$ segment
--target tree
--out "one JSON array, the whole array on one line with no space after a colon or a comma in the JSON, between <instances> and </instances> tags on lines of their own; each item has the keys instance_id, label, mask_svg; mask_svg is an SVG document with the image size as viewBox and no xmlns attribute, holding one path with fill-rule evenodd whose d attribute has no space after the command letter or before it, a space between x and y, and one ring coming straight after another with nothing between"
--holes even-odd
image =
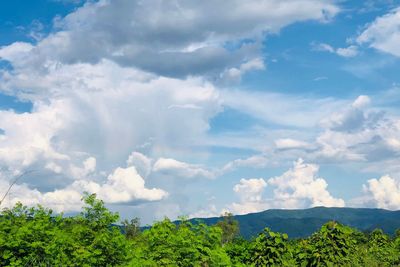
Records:
<instances>
[{"instance_id":1,"label":"tree","mask_svg":"<svg viewBox=\"0 0 400 267\"><path fill-rule=\"evenodd\" d=\"M129 221L126 218L122 223L123 227L126 238L131 239L135 238L136 237L140 234L140 219L138 218L134 218Z\"/></svg>"},{"instance_id":2,"label":"tree","mask_svg":"<svg viewBox=\"0 0 400 267\"><path fill-rule=\"evenodd\" d=\"M395 242L392 242L389 236L385 234L381 229L376 229L369 234L368 243L368 247L367 251L370 257L374 259L375 261L379 263L379 266L392 266L396 264L400 263L400 256L399 251L396 250Z\"/></svg>"},{"instance_id":3,"label":"tree","mask_svg":"<svg viewBox=\"0 0 400 267\"><path fill-rule=\"evenodd\" d=\"M265 228L262 233L260 233L253 243L251 251L251 263L255 266L290 266L293 264L291 252L288 245L288 235L284 233L284 234L272 232L269 228Z\"/></svg>"},{"instance_id":4,"label":"tree","mask_svg":"<svg viewBox=\"0 0 400 267\"><path fill-rule=\"evenodd\" d=\"M111 225L118 220L118 214L108 211L105 207L103 202L97 199L95 195L85 195L83 200L86 204L81 214L77 216L64 218L62 214L55 216L50 209L46 209L40 206L36 208L29 208L19 203L12 209L3 211L0 217L0 266L114 266L126 263L128 252L128 242L118 228Z\"/></svg>"},{"instance_id":5,"label":"tree","mask_svg":"<svg viewBox=\"0 0 400 267\"><path fill-rule=\"evenodd\" d=\"M252 243L249 241L241 237L236 238L230 242L224 245L224 249L229 257L230 257L231 261L234 266L248 266L249 263L250 265L251 253L251 247Z\"/></svg>"},{"instance_id":6,"label":"tree","mask_svg":"<svg viewBox=\"0 0 400 267\"><path fill-rule=\"evenodd\" d=\"M181 220L179 224L175 224L168 219L164 219L163 221L157 222L149 229L143 231L139 238L133 241L133 258L129 266L230 266L230 260L221 245L222 230L218 227L210 226L200 223L194 225L185 219Z\"/></svg>"},{"instance_id":7,"label":"tree","mask_svg":"<svg viewBox=\"0 0 400 267\"><path fill-rule=\"evenodd\" d=\"M312 235L310 238L301 242L301 250L296 256L298 263L307 266L331 266L349 264L351 262L350 258L355 249L356 241L354 237L354 230L335 221L331 221L322 226L320 230Z\"/></svg>"},{"instance_id":8,"label":"tree","mask_svg":"<svg viewBox=\"0 0 400 267\"><path fill-rule=\"evenodd\" d=\"M239 223L238 221L234 219L233 214L227 212L222 215L223 220L217 222L216 226L220 227L222 230L222 244L225 244L232 241L234 238L238 236L239 232Z\"/></svg>"}]
</instances>

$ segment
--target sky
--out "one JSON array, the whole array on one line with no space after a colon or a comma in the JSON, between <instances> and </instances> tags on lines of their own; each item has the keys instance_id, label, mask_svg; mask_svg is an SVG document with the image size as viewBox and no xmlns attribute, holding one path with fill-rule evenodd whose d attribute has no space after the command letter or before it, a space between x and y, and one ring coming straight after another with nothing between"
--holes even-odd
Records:
<instances>
[{"instance_id":1,"label":"sky","mask_svg":"<svg viewBox=\"0 0 400 267\"><path fill-rule=\"evenodd\" d=\"M105 0L95 1L73 0L2 0L0 4L0 197L17 177L21 176L1 206L10 207L19 201L27 205L43 204L57 212L72 214L80 211L82 192L94 193L123 218L140 217L145 224L167 217L174 219L179 216L202 217L218 216L225 212L243 214L270 209L300 209L318 206L337 207L375 207L398 211L400 206L400 0L357 1L275 0L220 1L170 0Z\"/></svg>"}]
</instances>

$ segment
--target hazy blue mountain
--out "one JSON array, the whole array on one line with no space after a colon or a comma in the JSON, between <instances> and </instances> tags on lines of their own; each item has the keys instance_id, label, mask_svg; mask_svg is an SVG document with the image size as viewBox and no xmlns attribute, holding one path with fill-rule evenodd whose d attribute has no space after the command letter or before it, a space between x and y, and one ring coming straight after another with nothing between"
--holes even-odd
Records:
<instances>
[{"instance_id":1,"label":"hazy blue mountain","mask_svg":"<svg viewBox=\"0 0 400 267\"><path fill-rule=\"evenodd\" d=\"M240 222L240 230L242 235L247 238L257 235L265 227L269 227L274 231L287 233L290 238L304 237L308 236L320 228L325 223L330 220L335 220L349 226L354 227L362 231L369 231L379 227L389 234L394 234L395 230L400 228L400 211L392 211L381 209L357 208L336 208L316 207L314 208L299 210L267 210L262 212L233 216ZM222 218L199 218L207 224L214 224ZM191 219L195 221L199 219Z\"/></svg>"}]
</instances>

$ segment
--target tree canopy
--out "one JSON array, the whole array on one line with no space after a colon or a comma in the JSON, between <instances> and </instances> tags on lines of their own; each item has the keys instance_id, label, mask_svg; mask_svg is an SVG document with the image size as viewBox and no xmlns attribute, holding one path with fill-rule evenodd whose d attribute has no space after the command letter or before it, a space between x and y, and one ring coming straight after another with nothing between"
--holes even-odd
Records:
<instances>
[{"instance_id":1,"label":"tree canopy","mask_svg":"<svg viewBox=\"0 0 400 267\"><path fill-rule=\"evenodd\" d=\"M251 239L244 239L239 232L240 226L231 214L222 214L222 220L213 225L207 225L201 222L191 222L183 217L177 222L172 222L168 218L154 223L151 227L141 230L139 218L119 222L119 215L108 210L102 201L94 195L86 194L83 199L85 204L80 215L66 217L61 214L54 214L51 210L41 206L27 207L18 202L13 208L2 210L0 214L0 266L209 266L398 266L400 262L400 230L392 237L377 229L367 234L334 221L327 222L319 230L309 237L300 239L290 239L287 234L275 232L266 227L259 235Z\"/></svg>"}]
</instances>

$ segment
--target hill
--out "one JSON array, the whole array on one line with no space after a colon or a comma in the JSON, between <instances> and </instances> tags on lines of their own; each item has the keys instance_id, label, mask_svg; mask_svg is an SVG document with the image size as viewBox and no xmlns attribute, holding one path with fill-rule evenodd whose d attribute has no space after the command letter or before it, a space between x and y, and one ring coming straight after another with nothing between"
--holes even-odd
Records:
<instances>
[{"instance_id":1,"label":"hill","mask_svg":"<svg viewBox=\"0 0 400 267\"><path fill-rule=\"evenodd\" d=\"M234 218L239 221L241 233L246 239L257 235L265 227L269 227L273 231L280 232L284 232L288 234L290 238L297 238L309 236L320 228L326 222L332 220L338 221L346 225L356 228L361 231L370 231L376 228L380 228L390 235L394 234L395 230L400 228L400 211L392 211L381 209L359 208L338 208L316 207L314 208L298 210L276 210L272 209L256 213L252 213L244 215L235 215ZM200 220L209 225L214 224L222 219L218 217L212 218L195 218L190 221Z\"/></svg>"}]
</instances>

